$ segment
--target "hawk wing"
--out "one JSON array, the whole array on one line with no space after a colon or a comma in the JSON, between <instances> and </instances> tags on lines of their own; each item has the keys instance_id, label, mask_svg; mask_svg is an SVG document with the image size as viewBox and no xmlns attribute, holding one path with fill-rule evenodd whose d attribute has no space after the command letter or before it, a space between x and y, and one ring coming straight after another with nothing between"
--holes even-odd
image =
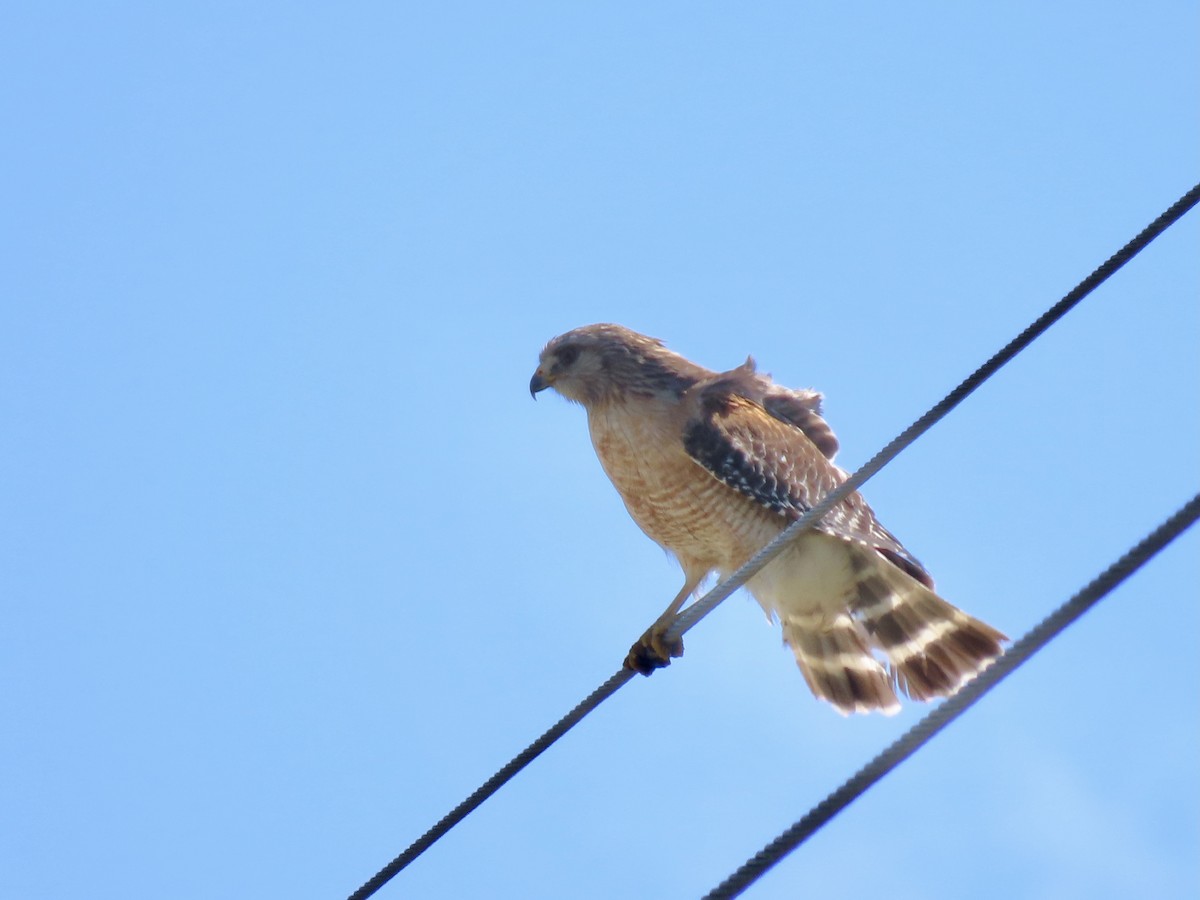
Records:
<instances>
[{"instance_id":1,"label":"hawk wing","mask_svg":"<svg viewBox=\"0 0 1200 900\"><path fill-rule=\"evenodd\" d=\"M736 391L742 396L762 406L764 410L776 419L800 429L831 462L839 450L839 444L831 429L821 415L822 395L816 391L804 389L790 389L775 383L769 375L758 373L753 358L749 356L743 365L729 372L707 380L730 379L736 380Z\"/></svg>"},{"instance_id":2,"label":"hawk wing","mask_svg":"<svg viewBox=\"0 0 1200 900\"><path fill-rule=\"evenodd\" d=\"M749 361L743 366L698 383L685 395L686 418L682 436L686 452L714 477L756 502L793 522L813 507L819 499L846 480L846 473L830 461L826 454L792 418L778 416L762 401L762 384ZM871 508L857 491L853 493L827 513L815 528L833 536L866 545L929 588L934 584L922 565L877 520Z\"/></svg>"}]
</instances>

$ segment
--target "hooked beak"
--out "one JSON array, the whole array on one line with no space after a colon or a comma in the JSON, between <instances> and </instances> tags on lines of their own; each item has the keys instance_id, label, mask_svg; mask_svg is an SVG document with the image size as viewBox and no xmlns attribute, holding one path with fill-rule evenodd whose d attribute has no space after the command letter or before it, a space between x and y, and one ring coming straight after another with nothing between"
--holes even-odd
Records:
<instances>
[{"instance_id":1,"label":"hooked beak","mask_svg":"<svg viewBox=\"0 0 1200 900\"><path fill-rule=\"evenodd\" d=\"M550 383L538 370L532 377L529 384L530 394L535 400L537 394L550 386Z\"/></svg>"}]
</instances>

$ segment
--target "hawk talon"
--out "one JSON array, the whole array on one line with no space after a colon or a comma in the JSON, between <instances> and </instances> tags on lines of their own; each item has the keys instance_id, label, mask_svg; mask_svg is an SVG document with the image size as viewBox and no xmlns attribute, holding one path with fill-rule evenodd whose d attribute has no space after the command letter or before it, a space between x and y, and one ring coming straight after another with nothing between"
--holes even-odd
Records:
<instances>
[{"instance_id":1,"label":"hawk talon","mask_svg":"<svg viewBox=\"0 0 1200 900\"><path fill-rule=\"evenodd\" d=\"M682 638L678 638L668 641L664 630L653 629L649 634L650 645L657 656L665 660L665 664L669 664L671 659L682 657L684 650Z\"/></svg>"},{"instance_id":2,"label":"hawk talon","mask_svg":"<svg viewBox=\"0 0 1200 900\"><path fill-rule=\"evenodd\" d=\"M648 677L656 669L668 667L672 659L683 656L684 648L682 639L667 640L665 635L666 627L657 625L647 631L631 648L624 663L624 667Z\"/></svg>"}]
</instances>

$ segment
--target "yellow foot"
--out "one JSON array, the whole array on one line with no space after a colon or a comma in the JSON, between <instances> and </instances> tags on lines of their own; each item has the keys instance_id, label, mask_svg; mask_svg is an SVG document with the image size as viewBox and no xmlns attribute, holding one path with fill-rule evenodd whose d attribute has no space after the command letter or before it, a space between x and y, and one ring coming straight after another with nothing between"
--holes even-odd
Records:
<instances>
[{"instance_id":1,"label":"yellow foot","mask_svg":"<svg viewBox=\"0 0 1200 900\"><path fill-rule=\"evenodd\" d=\"M665 633L671 622L659 622L650 628L631 648L624 662L624 667L646 676L650 675L654 670L668 666L673 658L682 657L684 649L682 639L668 640Z\"/></svg>"}]
</instances>

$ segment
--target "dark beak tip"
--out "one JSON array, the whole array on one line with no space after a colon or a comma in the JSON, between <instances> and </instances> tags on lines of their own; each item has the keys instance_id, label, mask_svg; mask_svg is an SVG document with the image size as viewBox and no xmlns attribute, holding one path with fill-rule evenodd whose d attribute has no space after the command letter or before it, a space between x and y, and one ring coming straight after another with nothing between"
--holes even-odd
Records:
<instances>
[{"instance_id":1,"label":"dark beak tip","mask_svg":"<svg viewBox=\"0 0 1200 900\"><path fill-rule=\"evenodd\" d=\"M535 373L531 379L529 385L530 394L532 398L536 400L537 393L547 388L548 386L547 382L539 375Z\"/></svg>"}]
</instances>

